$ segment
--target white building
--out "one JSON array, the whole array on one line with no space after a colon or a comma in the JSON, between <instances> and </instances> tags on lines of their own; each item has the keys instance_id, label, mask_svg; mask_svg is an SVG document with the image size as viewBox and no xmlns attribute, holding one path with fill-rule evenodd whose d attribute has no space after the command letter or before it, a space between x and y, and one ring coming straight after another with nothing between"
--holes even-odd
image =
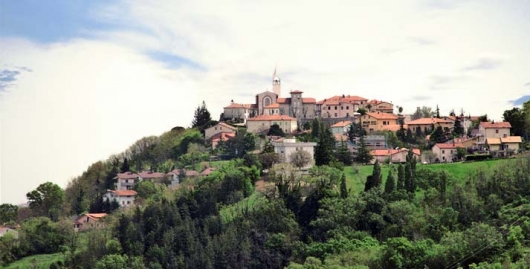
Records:
<instances>
[{"instance_id":1,"label":"white building","mask_svg":"<svg viewBox=\"0 0 530 269\"><path fill-rule=\"evenodd\" d=\"M110 202L114 201L118 202L121 207L130 206L130 205L134 205L135 197L137 194L137 192L133 190L107 190L103 197L104 202L105 201L110 201Z\"/></svg>"},{"instance_id":2,"label":"white building","mask_svg":"<svg viewBox=\"0 0 530 269\"><path fill-rule=\"evenodd\" d=\"M130 172L127 172L123 173L118 173L116 177L113 179L117 179L116 188L118 190L131 190L136 182L139 182L140 178L138 174Z\"/></svg>"},{"instance_id":3,"label":"white building","mask_svg":"<svg viewBox=\"0 0 530 269\"><path fill-rule=\"evenodd\" d=\"M294 139L283 139L283 140L272 143L274 147L275 152L278 153L285 162L290 162L290 155L298 150L303 150L308 152L311 156L311 160L308 165L307 165L301 169L307 169L311 168L314 164L314 147L318 144L313 142L298 142Z\"/></svg>"}]
</instances>

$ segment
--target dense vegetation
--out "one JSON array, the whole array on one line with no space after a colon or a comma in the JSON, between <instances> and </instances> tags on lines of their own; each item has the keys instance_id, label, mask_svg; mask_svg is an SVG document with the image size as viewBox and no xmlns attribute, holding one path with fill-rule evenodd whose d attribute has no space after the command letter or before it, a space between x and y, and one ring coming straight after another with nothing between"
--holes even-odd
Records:
<instances>
[{"instance_id":1,"label":"dense vegetation","mask_svg":"<svg viewBox=\"0 0 530 269\"><path fill-rule=\"evenodd\" d=\"M198 180L184 179L179 190L170 190L163 184L139 184L138 206L122 211L100 199L105 190L114 187L114 176L119 172L149 169L166 172L176 168L201 169L211 164L200 131L210 120L207 116L190 129L177 128L160 136L141 139L123 153L92 165L80 176L72 180L65 191L52 183L45 183L28 194L31 208L17 208L11 205L0 205L0 222L21 225L18 238L10 235L0 238L0 266L31 255L55 253L49 268L408 268L498 268L509 265L519 268L527 268L530 227L530 158L504 160L498 165L485 165L474 170L448 169L449 165L418 165L410 155L406 163L394 165L351 166L352 156L344 156L343 143L336 147L331 143L329 128L316 120L304 140L317 142L316 158L320 165L312 168L306 173L300 171L303 161L298 165L281 164L268 142L261 145L258 138L243 131L238 132L237 139L223 145L218 151L233 160L214 163L219 169ZM109 212L106 227L86 232L73 233L71 216L85 212ZM204 115L204 105L197 110L197 115ZM370 156L364 156L360 163L368 162ZM256 148L261 148L261 153L251 153Z\"/></svg>"}]
</instances>

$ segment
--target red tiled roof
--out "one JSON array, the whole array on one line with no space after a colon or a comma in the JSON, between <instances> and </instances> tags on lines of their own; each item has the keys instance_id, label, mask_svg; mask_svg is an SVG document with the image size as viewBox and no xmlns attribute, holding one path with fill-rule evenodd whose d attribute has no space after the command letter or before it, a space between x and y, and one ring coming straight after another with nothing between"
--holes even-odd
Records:
<instances>
[{"instance_id":1,"label":"red tiled roof","mask_svg":"<svg viewBox=\"0 0 530 269\"><path fill-rule=\"evenodd\" d=\"M133 190L111 190L110 192L114 193L119 196L133 196L137 194L137 192Z\"/></svg>"},{"instance_id":2,"label":"red tiled roof","mask_svg":"<svg viewBox=\"0 0 530 269\"><path fill-rule=\"evenodd\" d=\"M205 176L209 175L210 174L217 169L210 167L208 168L207 168L203 171L200 173L200 175Z\"/></svg>"},{"instance_id":3,"label":"red tiled roof","mask_svg":"<svg viewBox=\"0 0 530 269\"><path fill-rule=\"evenodd\" d=\"M197 176L200 174L196 171L192 170L186 170L186 176L188 177Z\"/></svg>"},{"instance_id":4,"label":"red tiled roof","mask_svg":"<svg viewBox=\"0 0 530 269\"><path fill-rule=\"evenodd\" d=\"M138 178L138 174L130 172L126 172L124 173L118 173L116 177L114 178L123 179L133 179Z\"/></svg>"},{"instance_id":5,"label":"red tiled roof","mask_svg":"<svg viewBox=\"0 0 530 269\"><path fill-rule=\"evenodd\" d=\"M302 98L302 103L316 103L316 99L314 98Z\"/></svg>"},{"instance_id":6,"label":"red tiled roof","mask_svg":"<svg viewBox=\"0 0 530 269\"><path fill-rule=\"evenodd\" d=\"M218 140L226 141L230 139L231 138L235 137L236 134L234 133L222 132L214 135L210 138L213 141L220 141Z\"/></svg>"},{"instance_id":7,"label":"red tiled roof","mask_svg":"<svg viewBox=\"0 0 530 269\"><path fill-rule=\"evenodd\" d=\"M496 123L490 122L481 122L480 125L484 128L511 128L511 124L508 122L494 122Z\"/></svg>"},{"instance_id":8,"label":"red tiled roof","mask_svg":"<svg viewBox=\"0 0 530 269\"><path fill-rule=\"evenodd\" d=\"M228 124L224 123L225 122L221 122L216 125L220 125L220 126L235 130L237 130L237 128ZM213 127L215 127L214 125Z\"/></svg>"},{"instance_id":9,"label":"red tiled roof","mask_svg":"<svg viewBox=\"0 0 530 269\"><path fill-rule=\"evenodd\" d=\"M335 96L319 101L318 104L335 105L335 104L344 103L357 103L360 101L367 101L367 99L362 97L356 96L344 95L344 97L342 96Z\"/></svg>"},{"instance_id":10,"label":"red tiled roof","mask_svg":"<svg viewBox=\"0 0 530 269\"><path fill-rule=\"evenodd\" d=\"M407 122L408 125L429 125L434 124L449 123L453 123L452 121L436 118L421 118L419 119Z\"/></svg>"},{"instance_id":11,"label":"red tiled roof","mask_svg":"<svg viewBox=\"0 0 530 269\"><path fill-rule=\"evenodd\" d=\"M166 175L163 173L148 171L143 171L138 175L142 178L162 178Z\"/></svg>"},{"instance_id":12,"label":"red tiled roof","mask_svg":"<svg viewBox=\"0 0 530 269\"><path fill-rule=\"evenodd\" d=\"M270 104L270 105L263 107L267 109L270 108L279 108L279 103L273 103L275 104Z\"/></svg>"},{"instance_id":13,"label":"red tiled roof","mask_svg":"<svg viewBox=\"0 0 530 269\"><path fill-rule=\"evenodd\" d=\"M434 146L436 146L441 149L456 149L457 147L464 148L466 147L463 144L459 143L438 143Z\"/></svg>"},{"instance_id":14,"label":"red tiled roof","mask_svg":"<svg viewBox=\"0 0 530 269\"><path fill-rule=\"evenodd\" d=\"M502 143L522 143L522 140L520 136L508 136L510 137L506 137L500 138L500 139Z\"/></svg>"},{"instance_id":15,"label":"red tiled roof","mask_svg":"<svg viewBox=\"0 0 530 269\"><path fill-rule=\"evenodd\" d=\"M403 149L381 149L371 150L370 152L372 156L388 156L396 154L403 151L407 151L408 152L409 150L405 148L401 148ZM421 154L420 149L412 149L412 152L417 155L419 155Z\"/></svg>"},{"instance_id":16,"label":"red tiled roof","mask_svg":"<svg viewBox=\"0 0 530 269\"><path fill-rule=\"evenodd\" d=\"M373 112L371 113L366 113L366 115L370 116L377 119L384 120L388 119L389 120L396 120L399 118L395 115L390 113L381 113Z\"/></svg>"},{"instance_id":17,"label":"red tiled roof","mask_svg":"<svg viewBox=\"0 0 530 269\"><path fill-rule=\"evenodd\" d=\"M228 106L224 107L225 109L228 108L252 108L253 106L253 104L244 104L232 103Z\"/></svg>"},{"instance_id":18,"label":"red tiled roof","mask_svg":"<svg viewBox=\"0 0 530 269\"><path fill-rule=\"evenodd\" d=\"M393 124L391 125L383 125L381 129L384 130L396 132L399 130L400 130L401 126L397 124ZM403 126L403 127L405 130L409 128L408 127L405 123Z\"/></svg>"},{"instance_id":19,"label":"red tiled roof","mask_svg":"<svg viewBox=\"0 0 530 269\"><path fill-rule=\"evenodd\" d=\"M255 117L247 119L247 121L276 121L281 120L296 121L296 119L292 117L285 115L260 115Z\"/></svg>"},{"instance_id":20,"label":"red tiled roof","mask_svg":"<svg viewBox=\"0 0 530 269\"><path fill-rule=\"evenodd\" d=\"M175 169L173 170L166 175L173 175L171 174L180 175L180 169Z\"/></svg>"},{"instance_id":21,"label":"red tiled roof","mask_svg":"<svg viewBox=\"0 0 530 269\"><path fill-rule=\"evenodd\" d=\"M331 126L332 127L344 127L350 125L351 125L352 122L350 121L342 121L340 122L339 122Z\"/></svg>"}]
</instances>

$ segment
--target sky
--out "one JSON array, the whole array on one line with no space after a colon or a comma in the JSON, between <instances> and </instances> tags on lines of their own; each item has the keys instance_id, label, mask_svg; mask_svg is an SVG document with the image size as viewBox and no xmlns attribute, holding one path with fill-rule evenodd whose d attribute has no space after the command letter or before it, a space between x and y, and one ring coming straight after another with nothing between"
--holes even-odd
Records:
<instances>
[{"instance_id":1,"label":"sky","mask_svg":"<svg viewBox=\"0 0 530 269\"><path fill-rule=\"evenodd\" d=\"M305 96L320 100L335 95L347 94L388 101L403 107L405 113L413 113L418 106L440 107L441 114L463 110L466 115L488 114L491 119L502 120L502 112L530 99L530 1L494 0L306 1L147 1L59 0L51 1L0 1L0 203L26 203L25 194L48 180L66 188L68 181L82 173L91 164L123 151L142 137L161 134L176 126L190 126L195 108L204 100L214 120L230 102L253 103L255 94L272 89L271 81L274 68L282 81L282 96L286 97L291 90L302 90Z\"/></svg>"}]
</instances>

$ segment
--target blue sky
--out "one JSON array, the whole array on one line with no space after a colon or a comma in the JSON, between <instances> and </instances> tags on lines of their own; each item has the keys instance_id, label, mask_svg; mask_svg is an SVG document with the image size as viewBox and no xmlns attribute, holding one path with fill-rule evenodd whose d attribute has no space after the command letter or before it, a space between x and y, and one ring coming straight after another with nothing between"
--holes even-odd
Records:
<instances>
[{"instance_id":1,"label":"blue sky","mask_svg":"<svg viewBox=\"0 0 530 269\"><path fill-rule=\"evenodd\" d=\"M411 113L419 106L440 107L442 113L464 110L466 114L476 115L487 114L490 119L501 120L502 112L530 99L530 36L529 1L474 0L330 1L323 7L320 1L268 1L264 2L234 1L220 3L212 0L192 1L157 0L104 1L100 0L42 1L17 0L0 2L0 202L22 203L26 193L45 181L53 181L64 187L71 178L78 175L92 163L121 152L141 137L160 134L176 126L190 126L194 108L204 100L215 119L230 101L249 103L254 101L254 95L271 88L270 79L276 66L282 81L282 95L287 97L289 90L302 90L305 96L320 100L335 95L348 94L389 101ZM20 177L20 171L24 172L24 181Z\"/></svg>"}]
</instances>

